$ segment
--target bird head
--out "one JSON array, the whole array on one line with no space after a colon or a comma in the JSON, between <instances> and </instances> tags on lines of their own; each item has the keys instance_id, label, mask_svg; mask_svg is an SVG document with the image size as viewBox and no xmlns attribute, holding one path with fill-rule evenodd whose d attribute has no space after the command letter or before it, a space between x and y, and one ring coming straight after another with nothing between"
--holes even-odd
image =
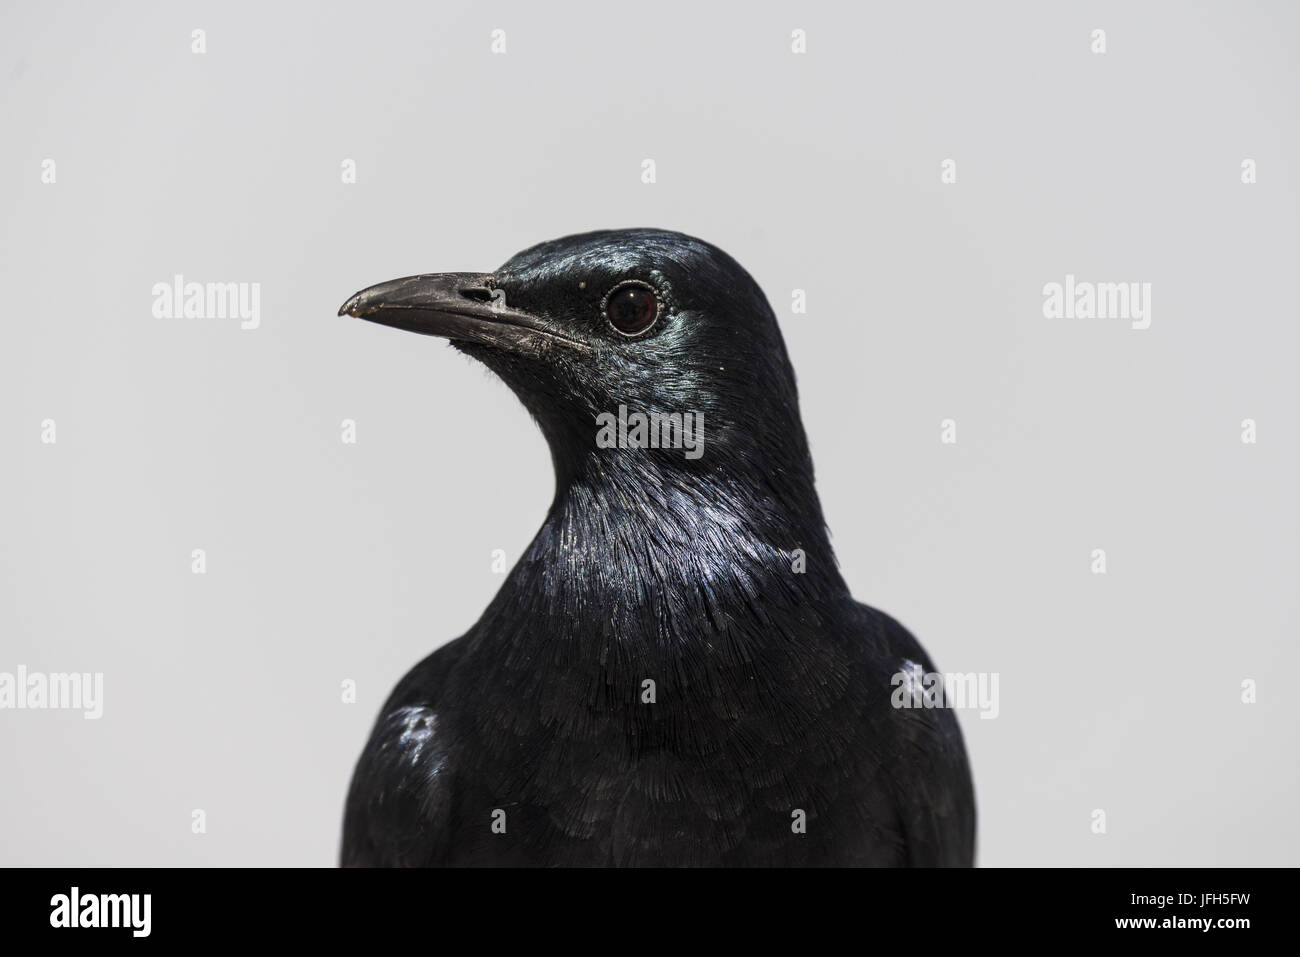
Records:
<instances>
[{"instance_id":1,"label":"bird head","mask_svg":"<svg viewBox=\"0 0 1300 957\"><path fill-rule=\"evenodd\" d=\"M811 467L797 403L794 376L775 318L759 286L735 260L715 246L678 233L654 229L590 232L542 243L519 253L491 273L438 273L399 279L369 287L350 298L339 312L408 331L443 337L490 368L512 388L539 423L551 447L560 484L629 463L642 476L705 474L721 469L737 480L747 477L760 485L805 481L811 495ZM621 413L693 416L701 431L698 454L687 455L682 448L608 448L599 441L602 425Z\"/></svg>"}]
</instances>

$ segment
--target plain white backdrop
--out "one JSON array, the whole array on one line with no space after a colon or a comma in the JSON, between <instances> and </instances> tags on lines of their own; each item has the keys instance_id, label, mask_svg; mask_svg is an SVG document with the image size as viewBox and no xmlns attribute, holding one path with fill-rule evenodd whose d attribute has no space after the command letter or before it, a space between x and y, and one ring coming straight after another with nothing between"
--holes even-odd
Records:
<instances>
[{"instance_id":1,"label":"plain white backdrop","mask_svg":"<svg viewBox=\"0 0 1300 957\"><path fill-rule=\"evenodd\" d=\"M554 488L545 443L507 389L445 343L335 316L345 297L369 284L421 271L488 271L533 242L589 229L656 225L697 235L731 252L765 288L788 339L832 538L855 596L900 618L945 670L999 673L1000 716L961 715L977 787L981 865L1295 865L1300 594L1295 293L1300 13L1289 3L862 4L72 3L7 2L0 12L0 289L0 671L103 672L105 714L0 709L0 865L333 864L346 784L379 705L409 666L471 625L499 586L492 550L514 561L541 523ZM261 323L154 317L152 287L180 273L191 281L260 283ZM1151 282L1151 328L1117 320L1044 318L1044 283ZM956 420L957 444L939 442L945 418ZM191 573L192 550L206 550L207 574ZM792 290L806 290L807 313L791 313ZM341 442L342 420L356 421L357 443ZM1257 422L1258 442L1240 441L1245 418ZM806 30L807 53L791 52L793 30ZM1258 183L1242 183L1243 160L1256 161ZM1093 549L1105 549L1107 574L1093 574ZM1245 679L1258 682L1257 703L1241 702Z\"/></svg>"}]
</instances>

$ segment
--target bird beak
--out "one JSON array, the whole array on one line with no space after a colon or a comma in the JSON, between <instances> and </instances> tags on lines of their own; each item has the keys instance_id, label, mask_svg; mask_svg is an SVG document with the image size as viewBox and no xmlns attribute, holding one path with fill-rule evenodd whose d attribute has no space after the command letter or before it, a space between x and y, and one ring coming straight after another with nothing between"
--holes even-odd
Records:
<instances>
[{"instance_id":1,"label":"bird beak","mask_svg":"<svg viewBox=\"0 0 1300 957\"><path fill-rule=\"evenodd\" d=\"M469 273L444 273L408 277L374 285L352 296L339 310L339 315L349 315L392 327L427 335L441 336L454 341L480 343L513 352L536 354L556 343L581 350L591 348L564 330L560 330L531 313L511 307L506 303L503 290L492 286L492 276Z\"/></svg>"}]
</instances>

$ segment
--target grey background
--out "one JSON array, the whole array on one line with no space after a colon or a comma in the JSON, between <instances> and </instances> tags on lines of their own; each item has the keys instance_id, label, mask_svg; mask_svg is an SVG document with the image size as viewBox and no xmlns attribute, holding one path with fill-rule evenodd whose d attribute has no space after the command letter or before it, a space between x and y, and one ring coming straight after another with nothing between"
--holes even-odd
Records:
<instances>
[{"instance_id":1,"label":"grey background","mask_svg":"<svg viewBox=\"0 0 1300 957\"><path fill-rule=\"evenodd\" d=\"M514 561L540 524L553 489L543 440L506 388L443 343L334 316L342 299L367 284L422 271L489 270L533 242L592 228L655 225L699 235L733 253L768 291L788 340L837 555L857 597L899 616L946 670L1000 673L1001 716L961 715L978 788L980 864L1297 864L1297 545L1296 322L1298 13L1292 4L530 4L4 4L0 18L0 278L5 314L0 352L0 670L103 671L105 715L0 710L0 864L333 864L347 779L380 703L408 667L474 622L502 581L490 568L493 548ZM1043 318L1042 286L1069 273L1082 280L1152 282L1152 324ZM192 280L262 283L262 323L153 318L151 286L178 273ZM957 419L958 444L940 445L939 422ZM207 549L208 574L190 574L191 549ZM1258 704L1240 703L1241 679L1259 681ZM1090 573L1091 549L1107 550L1108 575ZM340 443L341 419L358 421L357 445ZM808 54L790 53L791 29L807 30ZM792 289L807 289L808 314L791 315ZM1245 417L1259 422L1258 445L1239 441ZM1107 30L1108 53L1089 52L1091 29ZM190 53L191 29L207 30L207 54ZM39 442L44 418L57 420L57 446ZM1239 182L1245 157L1258 161L1258 184ZM359 183L339 182L344 158L357 160ZM358 703L340 703L340 681L358 682ZM206 810L208 833L191 834L191 809ZM940 184L940 161L952 157L959 182ZM1107 811L1108 833L1090 833L1092 809ZM42 159L57 161L57 184L40 183ZM507 54L489 52L494 28L506 30ZM657 161L658 183L640 183L645 157Z\"/></svg>"}]
</instances>

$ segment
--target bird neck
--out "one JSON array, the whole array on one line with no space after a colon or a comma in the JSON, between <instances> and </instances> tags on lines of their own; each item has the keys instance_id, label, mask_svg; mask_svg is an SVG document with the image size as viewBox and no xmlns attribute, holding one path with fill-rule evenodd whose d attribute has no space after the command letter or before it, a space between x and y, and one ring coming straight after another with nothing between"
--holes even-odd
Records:
<instances>
[{"instance_id":1,"label":"bird neck","mask_svg":"<svg viewBox=\"0 0 1300 957\"><path fill-rule=\"evenodd\" d=\"M766 616L786 608L795 614L810 602L834 602L849 595L836 565L809 469L748 474L737 470L697 470L665 474L636 456L609 456L560 485L545 523L509 578L499 598L534 616L564 615L573 631L598 622L601 630L637 629L666 615L681 622L718 623L757 613Z\"/></svg>"}]
</instances>

